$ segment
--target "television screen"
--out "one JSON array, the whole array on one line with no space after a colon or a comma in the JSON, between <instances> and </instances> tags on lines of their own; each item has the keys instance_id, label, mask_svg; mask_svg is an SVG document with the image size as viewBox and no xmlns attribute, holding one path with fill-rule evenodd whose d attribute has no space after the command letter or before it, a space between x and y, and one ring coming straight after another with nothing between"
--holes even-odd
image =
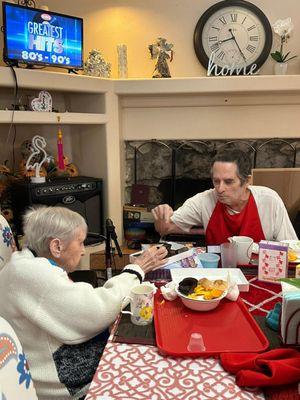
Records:
<instances>
[{"instance_id":1,"label":"television screen","mask_svg":"<svg viewBox=\"0 0 300 400\"><path fill-rule=\"evenodd\" d=\"M38 9L26 7L14 4L3 2L4 59L4 61L12 64L22 63L55 66L78 69L82 68L83 64L82 60L83 54L83 20L80 18Z\"/></svg>"}]
</instances>

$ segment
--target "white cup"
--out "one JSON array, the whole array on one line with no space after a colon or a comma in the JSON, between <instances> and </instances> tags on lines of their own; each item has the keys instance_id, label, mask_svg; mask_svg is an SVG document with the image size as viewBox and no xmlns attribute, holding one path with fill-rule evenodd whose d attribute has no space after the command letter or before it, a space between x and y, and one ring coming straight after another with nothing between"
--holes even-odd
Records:
<instances>
[{"instance_id":1,"label":"white cup","mask_svg":"<svg viewBox=\"0 0 300 400\"><path fill-rule=\"evenodd\" d=\"M148 284L141 284L141 285L131 288L130 295L125 297L123 301L123 306L130 300L130 307L131 311L120 311L124 314L131 314L131 322L136 325L147 325L152 323L154 311L154 295L157 289L153 286Z\"/></svg>"},{"instance_id":2,"label":"white cup","mask_svg":"<svg viewBox=\"0 0 300 400\"><path fill-rule=\"evenodd\" d=\"M245 264L249 264L250 259L251 259L253 243L253 239L249 237L245 236L232 236L234 237L229 237L228 239L230 243L235 243L237 247L237 264L241 265Z\"/></svg>"}]
</instances>

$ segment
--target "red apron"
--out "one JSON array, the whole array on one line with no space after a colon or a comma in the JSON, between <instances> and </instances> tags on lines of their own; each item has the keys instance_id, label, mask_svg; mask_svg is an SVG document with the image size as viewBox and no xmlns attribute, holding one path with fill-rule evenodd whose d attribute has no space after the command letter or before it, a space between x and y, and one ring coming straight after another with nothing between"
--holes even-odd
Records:
<instances>
[{"instance_id":1,"label":"red apron","mask_svg":"<svg viewBox=\"0 0 300 400\"><path fill-rule=\"evenodd\" d=\"M240 213L232 215L228 213L226 205L219 202L217 202L207 227L205 235L207 245L218 245L228 241L228 237L235 236L247 236L252 238L257 243L261 240L265 239L260 220L256 204L253 196L251 193L248 202Z\"/></svg>"}]
</instances>

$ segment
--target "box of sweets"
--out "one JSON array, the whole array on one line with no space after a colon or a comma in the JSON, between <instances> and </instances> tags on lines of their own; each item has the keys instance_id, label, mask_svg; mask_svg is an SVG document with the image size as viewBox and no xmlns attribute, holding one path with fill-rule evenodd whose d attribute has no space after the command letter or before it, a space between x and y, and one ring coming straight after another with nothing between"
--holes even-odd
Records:
<instances>
[{"instance_id":1,"label":"box of sweets","mask_svg":"<svg viewBox=\"0 0 300 400\"><path fill-rule=\"evenodd\" d=\"M262 281L280 283L279 280L288 276L288 245L279 242L262 240L259 244L259 250L258 273L258 279Z\"/></svg>"}]
</instances>

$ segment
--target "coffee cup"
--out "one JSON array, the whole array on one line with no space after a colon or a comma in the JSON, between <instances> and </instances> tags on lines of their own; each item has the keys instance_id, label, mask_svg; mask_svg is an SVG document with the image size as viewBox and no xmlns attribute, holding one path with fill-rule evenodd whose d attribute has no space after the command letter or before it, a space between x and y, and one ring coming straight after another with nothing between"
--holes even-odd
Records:
<instances>
[{"instance_id":1,"label":"coffee cup","mask_svg":"<svg viewBox=\"0 0 300 400\"><path fill-rule=\"evenodd\" d=\"M156 291L155 285L146 284L142 284L132 288L129 295L124 298L122 306L124 306L129 300L130 306L130 311L121 310L123 314L131 314L131 322L136 325L147 325L152 323L154 311L154 295Z\"/></svg>"},{"instance_id":2,"label":"coffee cup","mask_svg":"<svg viewBox=\"0 0 300 400\"><path fill-rule=\"evenodd\" d=\"M228 238L229 242L235 244L237 248L237 264L241 265L245 264L249 264L251 258L252 252L253 243L253 239L249 237L245 236L233 236Z\"/></svg>"}]
</instances>

